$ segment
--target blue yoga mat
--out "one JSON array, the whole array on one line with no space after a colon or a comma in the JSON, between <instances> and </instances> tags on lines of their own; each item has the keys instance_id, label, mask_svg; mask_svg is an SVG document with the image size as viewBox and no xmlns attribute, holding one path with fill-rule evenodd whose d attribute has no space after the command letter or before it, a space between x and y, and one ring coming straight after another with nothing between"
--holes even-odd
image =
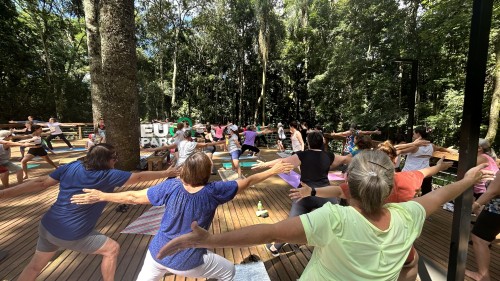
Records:
<instances>
[{"instance_id":1,"label":"blue yoga mat","mask_svg":"<svg viewBox=\"0 0 500 281\"><path fill-rule=\"evenodd\" d=\"M40 166L40 164L29 164L27 165L28 169L30 169L35 168Z\"/></svg>"},{"instance_id":2,"label":"blue yoga mat","mask_svg":"<svg viewBox=\"0 0 500 281\"><path fill-rule=\"evenodd\" d=\"M73 150L70 150L69 147L67 147L63 148L59 147L54 149L55 152L70 152L79 151L83 151L87 150L83 147L74 147Z\"/></svg>"},{"instance_id":3,"label":"blue yoga mat","mask_svg":"<svg viewBox=\"0 0 500 281\"><path fill-rule=\"evenodd\" d=\"M240 160L257 159L257 156L253 156L243 155L239 157L239 161ZM233 159L229 156L225 156L223 157L219 157L220 160L231 160Z\"/></svg>"},{"instance_id":4,"label":"blue yoga mat","mask_svg":"<svg viewBox=\"0 0 500 281\"><path fill-rule=\"evenodd\" d=\"M251 167L256 164L258 164L258 162L240 162L240 167ZM227 169L232 167L232 164L230 163L223 163L223 167Z\"/></svg>"}]
</instances>

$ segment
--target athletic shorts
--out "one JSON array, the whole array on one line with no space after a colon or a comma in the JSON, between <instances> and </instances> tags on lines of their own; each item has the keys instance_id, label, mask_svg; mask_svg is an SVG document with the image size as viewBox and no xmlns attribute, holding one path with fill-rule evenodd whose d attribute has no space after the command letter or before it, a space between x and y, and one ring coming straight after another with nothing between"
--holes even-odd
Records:
<instances>
[{"instance_id":1,"label":"athletic shorts","mask_svg":"<svg viewBox=\"0 0 500 281\"><path fill-rule=\"evenodd\" d=\"M42 252L55 252L60 248L67 249L87 254L93 253L100 249L105 243L108 237L94 230L90 234L83 238L76 240L66 240L60 239L56 237L49 233L45 227L40 222L38 227L39 236L37 244L36 250Z\"/></svg>"},{"instance_id":2,"label":"athletic shorts","mask_svg":"<svg viewBox=\"0 0 500 281\"><path fill-rule=\"evenodd\" d=\"M205 148L205 152L208 153L212 153L212 154L216 151L216 147L214 146L208 146L206 147Z\"/></svg>"},{"instance_id":3,"label":"athletic shorts","mask_svg":"<svg viewBox=\"0 0 500 281\"><path fill-rule=\"evenodd\" d=\"M39 147L37 148L29 148L28 152L26 153L36 156L46 156L47 154L47 153L43 147Z\"/></svg>"},{"instance_id":4,"label":"athletic shorts","mask_svg":"<svg viewBox=\"0 0 500 281\"><path fill-rule=\"evenodd\" d=\"M484 209L478 216L473 228L472 233L478 237L486 241L491 242L496 239L496 237L500 232L500 214L492 213Z\"/></svg>"},{"instance_id":5,"label":"athletic shorts","mask_svg":"<svg viewBox=\"0 0 500 281\"><path fill-rule=\"evenodd\" d=\"M241 150L238 149L230 153L232 159L239 159L239 158L241 154Z\"/></svg>"},{"instance_id":6,"label":"athletic shorts","mask_svg":"<svg viewBox=\"0 0 500 281\"><path fill-rule=\"evenodd\" d=\"M19 172L17 171L22 171L22 168L20 166L16 165L9 161L9 162L2 164L1 165L8 169L9 172L14 173Z\"/></svg>"},{"instance_id":7,"label":"athletic shorts","mask_svg":"<svg viewBox=\"0 0 500 281\"><path fill-rule=\"evenodd\" d=\"M0 174L10 171L7 169L7 167L0 165Z\"/></svg>"}]
</instances>

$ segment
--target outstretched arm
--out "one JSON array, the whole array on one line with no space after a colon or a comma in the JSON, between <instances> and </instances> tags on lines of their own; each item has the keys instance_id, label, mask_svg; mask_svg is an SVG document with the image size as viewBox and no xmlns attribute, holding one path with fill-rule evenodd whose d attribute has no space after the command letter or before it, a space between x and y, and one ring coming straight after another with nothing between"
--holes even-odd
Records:
<instances>
[{"instance_id":1,"label":"outstretched arm","mask_svg":"<svg viewBox=\"0 0 500 281\"><path fill-rule=\"evenodd\" d=\"M346 137L351 135L353 133L350 130L349 131L339 132L338 133L332 132L330 135L333 137Z\"/></svg>"},{"instance_id":2,"label":"outstretched arm","mask_svg":"<svg viewBox=\"0 0 500 281\"><path fill-rule=\"evenodd\" d=\"M328 186L324 187L315 189L316 191L316 197L328 198L332 198L337 197L346 198L340 186ZM290 192L289 197L292 199L297 199L299 200L303 198L311 196L311 194L312 188L306 184L302 182L301 181L301 186L300 188L296 188L290 189Z\"/></svg>"},{"instance_id":3,"label":"outstretched arm","mask_svg":"<svg viewBox=\"0 0 500 281\"><path fill-rule=\"evenodd\" d=\"M441 205L455 198L465 191L468 188L472 186L477 182L483 179L492 179L493 173L489 171L483 170L485 171L480 170L487 167L487 164L482 164L470 169L465 175L463 179L459 181L453 183L442 187L427 194L413 200L419 203L423 206L426 212L426 216L429 216L437 210L441 208Z\"/></svg>"},{"instance_id":4,"label":"outstretched arm","mask_svg":"<svg viewBox=\"0 0 500 281\"><path fill-rule=\"evenodd\" d=\"M161 171L147 171L135 173L134 172L123 186L131 185L144 181L149 181L158 179L163 178L174 177L178 176L180 172L180 168L173 166L175 165L171 165L167 170Z\"/></svg>"},{"instance_id":5,"label":"outstretched arm","mask_svg":"<svg viewBox=\"0 0 500 281\"><path fill-rule=\"evenodd\" d=\"M144 149L144 151L151 152L153 152L165 150L169 150L175 148L177 148L177 144L175 142L174 144L158 147L154 148L150 148Z\"/></svg>"},{"instance_id":6,"label":"outstretched arm","mask_svg":"<svg viewBox=\"0 0 500 281\"><path fill-rule=\"evenodd\" d=\"M172 240L160 249L157 258L161 259L168 255L171 255L178 251L188 248L210 248L233 247L243 247L274 242L286 242L302 244L306 244L307 240L302 222L299 217L295 217L273 224L259 224L246 227L236 230L219 234L213 235L198 226L197 222L193 222L191 226L193 232L180 236Z\"/></svg>"},{"instance_id":7,"label":"outstretched arm","mask_svg":"<svg viewBox=\"0 0 500 281\"><path fill-rule=\"evenodd\" d=\"M83 189L84 194L73 195L71 199L71 203L76 204L93 204L99 202L112 202L126 204L151 204L147 196L147 189L140 190L136 191L130 191L114 193L106 193L98 190L92 189Z\"/></svg>"},{"instance_id":8,"label":"outstretched arm","mask_svg":"<svg viewBox=\"0 0 500 281\"><path fill-rule=\"evenodd\" d=\"M444 157L440 159L435 166L429 167L419 170L424 176L425 177L430 177L436 174L441 171L447 170L449 168L453 165L453 162L449 161L444 162Z\"/></svg>"},{"instance_id":9,"label":"outstretched arm","mask_svg":"<svg viewBox=\"0 0 500 281\"><path fill-rule=\"evenodd\" d=\"M361 135L367 135L376 134L380 135L381 133L381 131L377 129L378 130L372 131L358 131L358 133L356 134Z\"/></svg>"},{"instance_id":10,"label":"outstretched arm","mask_svg":"<svg viewBox=\"0 0 500 281\"><path fill-rule=\"evenodd\" d=\"M221 141L208 143L197 143L196 147L198 148L202 148L204 147L217 145L224 144L225 142L225 140Z\"/></svg>"},{"instance_id":11,"label":"outstretched arm","mask_svg":"<svg viewBox=\"0 0 500 281\"><path fill-rule=\"evenodd\" d=\"M4 190L0 190L0 198L10 198L19 196L27 193L38 192L42 191L46 189L59 183L59 181L52 179L49 175L44 177L39 177L32 180Z\"/></svg>"},{"instance_id":12,"label":"outstretched arm","mask_svg":"<svg viewBox=\"0 0 500 281\"><path fill-rule=\"evenodd\" d=\"M292 164L288 163L278 162L271 168L267 170L260 173L255 174L247 178L237 180L238 188L238 193L242 192L243 191L247 188L253 185L263 181L268 178L274 175L281 173L287 173L291 171L294 167Z\"/></svg>"},{"instance_id":13,"label":"outstretched arm","mask_svg":"<svg viewBox=\"0 0 500 281\"><path fill-rule=\"evenodd\" d=\"M453 154L458 154L458 151L455 149L442 147L437 145L433 144L433 150L436 151L447 152Z\"/></svg>"},{"instance_id":14,"label":"outstretched arm","mask_svg":"<svg viewBox=\"0 0 500 281\"><path fill-rule=\"evenodd\" d=\"M253 166L252 169L261 168L267 168L272 166L279 162L288 163L292 164L294 167L294 168L299 166L302 163L296 154L285 158L279 158L272 161L266 162L260 162L260 163Z\"/></svg>"}]
</instances>

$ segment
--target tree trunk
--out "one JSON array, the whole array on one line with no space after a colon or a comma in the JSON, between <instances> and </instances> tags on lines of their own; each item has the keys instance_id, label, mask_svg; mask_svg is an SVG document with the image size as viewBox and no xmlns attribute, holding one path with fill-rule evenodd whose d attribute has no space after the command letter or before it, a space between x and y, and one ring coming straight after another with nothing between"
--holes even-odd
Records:
<instances>
[{"instance_id":1,"label":"tree trunk","mask_svg":"<svg viewBox=\"0 0 500 281\"><path fill-rule=\"evenodd\" d=\"M107 141L115 146L119 159L117 163L117 168L129 170L136 169L139 162L139 145L138 141L140 137L139 128L138 110L137 69L134 12L134 0L106 0L101 3L100 20L102 67L104 91L100 93L107 113L106 117Z\"/></svg>"},{"instance_id":2,"label":"tree trunk","mask_svg":"<svg viewBox=\"0 0 500 281\"><path fill-rule=\"evenodd\" d=\"M101 98L103 90L102 71L101 45L101 41L99 29L99 0L84 0L83 2L84 8L88 50L91 84L91 93L92 107L93 123L95 127L101 117L106 118L108 117L103 116L105 112L102 98Z\"/></svg>"},{"instance_id":3,"label":"tree trunk","mask_svg":"<svg viewBox=\"0 0 500 281\"><path fill-rule=\"evenodd\" d=\"M495 76L494 91L492 97L490 108L489 120L489 124L487 133L486 138L492 145L494 141L497 133L498 127L498 123L500 108L500 36L498 36L495 43L495 51L496 61L494 75Z\"/></svg>"},{"instance_id":4,"label":"tree trunk","mask_svg":"<svg viewBox=\"0 0 500 281\"><path fill-rule=\"evenodd\" d=\"M262 104L262 126L265 126L265 105L266 107L265 101L266 79L267 63L267 59L265 62L264 60L264 65L262 75L262 88L261 92Z\"/></svg>"},{"instance_id":5,"label":"tree trunk","mask_svg":"<svg viewBox=\"0 0 500 281\"><path fill-rule=\"evenodd\" d=\"M175 108L176 100L176 86L177 66L177 60L178 44L178 40L179 28L176 28L175 34L174 51L172 61L173 59L173 66L172 85L172 90L171 88L172 94L170 112L171 117L172 115L174 106Z\"/></svg>"}]
</instances>

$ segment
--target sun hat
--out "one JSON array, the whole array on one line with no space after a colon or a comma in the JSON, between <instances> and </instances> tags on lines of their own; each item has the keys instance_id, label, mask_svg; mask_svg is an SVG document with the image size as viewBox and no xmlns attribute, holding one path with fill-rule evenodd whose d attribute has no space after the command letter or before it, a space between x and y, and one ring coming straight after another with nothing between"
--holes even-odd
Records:
<instances>
[{"instance_id":1,"label":"sun hat","mask_svg":"<svg viewBox=\"0 0 500 281\"><path fill-rule=\"evenodd\" d=\"M2 140L8 137L12 134L11 131L7 130L0 130L0 140Z\"/></svg>"},{"instance_id":2,"label":"sun hat","mask_svg":"<svg viewBox=\"0 0 500 281\"><path fill-rule=\"evenodd\" d=\"M231 130L236 132L237 130L238 132L238 126L236 125L232 125L228 128Z\"/></svg>"}]
</instances>

